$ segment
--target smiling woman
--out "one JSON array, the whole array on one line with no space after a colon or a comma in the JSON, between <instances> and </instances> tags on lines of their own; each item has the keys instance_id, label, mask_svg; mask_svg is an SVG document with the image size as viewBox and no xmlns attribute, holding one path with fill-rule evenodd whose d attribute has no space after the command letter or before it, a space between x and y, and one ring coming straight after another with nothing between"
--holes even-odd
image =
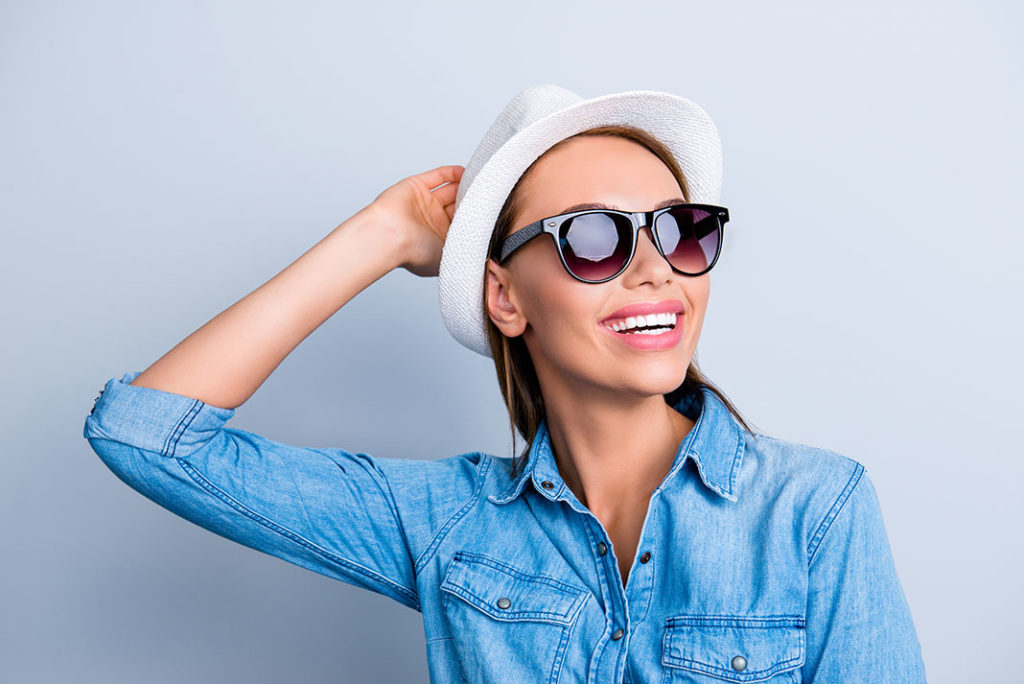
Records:
<instances>
[{"instance_id":1,"label":"smiling woman","mask_svg":"<svg viewBox=\"0 0 1024 684\"><path fill-rule=\"evenodd\" d=\"M891 555L877 496L863 465L834 451L756 434L697 367L695 356L729 209L719 206L721 152L716 129L704 110L683 97L655 91L627 91L586 100L556 85L528 88L509 102L466 166L440 166L395 183L274 277L205 324L144 370L108 380L85 421L84 437L120 480L167 509L229 539L338 580L379 593L422 613L432 682L901 682L925 682L919 642ZM291 446L225 424L298 343L373 281L399 266L419 276L438 276L442 319L457 342L493 360L511 423L530 445L509 457L474 451L434 460L377 457L347 449Z\"/></svg>"},{"instance_id":2,"label":"smiling woman","mask_svg":"<svg viewBox=\"0 0 1024 684\"><path fill-rule=\"evenodd\" d=\"M645 130L630 126L614 125L592 128L556 143L528 167L513 187L501 209L487 247L489 277L481 294L486 307L489 287L500 285L501 270L494 263L507 261L513 250L500 248L513 236L530 230L522 218L538 211L535 207L542 194L578 196L593 192L592 188L605 187L609 197L640 197L657 194L662 187L670 197L657 202L643 215L652 217L656 210L689 203L689 192L685 176L667 146ZM663 338L626 336L621 341L642 350L675 349L683 339L683 329L689 321L690 334L685 348L676 356L688 358L684 377L677 387L662 392L671 404L677 397L702 387L714 392L748 431L752 430L732 403L700 370L694 357L708 295L709 281L706 277L697 282L690 280L688 290L694 299L688 316L686 304L678 300L630 304L613 312L598 322L618 330L639 328L638 314L668 313L673 316L670 330ZM545 414L544 398L524 335L507 335L489 317L486 323L487 340L513 427L513 445L517 429L531 443ZM660 244L662 222L656 235L648 225L649 243L639 239L640 226L628 229L629 241L612 225L605 254L618 257L611 279L627 267L637 250L646 253L648 244ZM703 250L690 250L702 254L701 267L690 269L693 273L708 272L718 259L724 222L703 210L701 220L713 219L715 228L706 228L701 235L714 234L717 243L710 259ZM596 209L623 210L603 202L583 202L554 213L561 215ZM693 225L701 223L690 215L686 242L700 244ZM678 245L682 221L667 222ZM581 232L593 232L601 227L592 222L581 226ZM569 297L584 295L579 288L569 288ZM558 247L560 236L552 231L551 242ZM553 287L541 293L545 300L550 300ZM536 266L531 264L530 282L535 282ZM533 250L551 250L547 245L534 245ZM632 198L630 208L643 207ZM563 257L562 264L572 274ZM678 372L664 377L679 377Z\"/></svg>"}]
</instances>

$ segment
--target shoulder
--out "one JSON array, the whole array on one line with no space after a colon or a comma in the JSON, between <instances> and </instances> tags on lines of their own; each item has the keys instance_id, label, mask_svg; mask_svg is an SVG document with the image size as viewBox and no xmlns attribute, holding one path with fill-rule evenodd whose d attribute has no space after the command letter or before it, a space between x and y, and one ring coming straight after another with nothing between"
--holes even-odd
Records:
<instances>
[{"instance_id":1,"label":"shoulder","mask_svg":"<svg viewBox=\"0 0 1024 684\"><path fill-rule=\"evenodd\" d=\"M831 449L778 438L770 435L747 433L746 438L743 471L750 494L759 499L788 507L794 518L795 527L802 530L809 561L813 557L822 540L855 495L873 502L874 493L865 467L860 461Z\"/></svg>"},{"instance_id":2,"label":"shoulder","mask_svg":"<svg viewBox=\"0 0 1024 684\"><path fill-rule=\"evenodd\" d=\"M378 484L385 492L386 500L392 503L396 515L415 554L417 568L422 567L440 542L454 527L468 515L480 498L491 462L489 456L482 452L467 452L435 459L403 458L376 458L363 454L379 474Z\"/></svg>"},{"instance_id":3,"label":"shoulder","mask_svg":"<svg viewBox=\"0 0 1024 684\"><path fill-rule=\"evenodd\" d=\"M862 474L865 466L855 459L831 449L783 439L769 435L746 433L745 438L745 460L749 460L753 466L762 470L762 476L769 475L776 483L791 486L804 486L818 488L844 484Z\"/></svg>"},{"instance_id":4,"label":"shoulder","mask_svg":"<svg viewBox=\"0 0 1024 684\"><path fill-rule=\"evenodd\" d=\"M389 485L437 502L444 499L450 499L463 502L478 491L490 466L490 456L482 452L466 452L436 459L402 458L376 458L373 463L384 475Z\"/></svg>"}]
</instances>

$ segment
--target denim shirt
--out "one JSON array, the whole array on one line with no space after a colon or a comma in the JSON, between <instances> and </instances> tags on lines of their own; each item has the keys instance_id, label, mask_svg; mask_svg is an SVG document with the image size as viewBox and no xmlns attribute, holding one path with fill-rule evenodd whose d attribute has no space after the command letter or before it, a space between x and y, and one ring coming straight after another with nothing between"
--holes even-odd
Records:
<instances>
[{"instance_id":1,"label":"denim shirt","mask_svg":"<svg viewBox=\"0 0 1024 684\"><path fill-rule=\"evenodd\" d=\"M862 464L836 452L746 432L713 392L702 388L673 407L696 422L677 450L670 471L652 494L627 582L623 585L615 549L602 523L574 495L556 468L546 423L542 423L520 474L511 477L511 459L476 451L434 460L377 457L344 449L293 446L225 425L235 412L181 395L129 384L139 372L108 380L85 421L84 436L101 460L125 483L168 510L219 535L329 577L390 597L422 614L431 682L615 682L661 684L741 682L917 683L926 681L920 646L893 560L875 489Z\"/></svg>"}]
</instances>

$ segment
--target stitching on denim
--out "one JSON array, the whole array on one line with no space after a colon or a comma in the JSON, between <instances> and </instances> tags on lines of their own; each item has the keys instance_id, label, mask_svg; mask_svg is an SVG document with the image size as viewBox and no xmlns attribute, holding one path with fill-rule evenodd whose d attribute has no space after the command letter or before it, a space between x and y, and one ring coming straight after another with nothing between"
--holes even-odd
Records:
<instances>
[{"instance_id":1,"label":"stitching on denim","mask_svg":"<svg viewBox=\"0 0 1024 684\"><path fill-rule=\"evenodd\" d=\"M799 656L777 663L773 667L761 670L753 670L739 674L720 667L711 666L707 664L687 658L667 656L668 661L662 663L672 666L725 678L731 681L741 682L752 681L760 681L768 678L784 670L793 669L804 661L805 656Z\"/></svg>"},{"instance_id":2,"label":"stitching on denim","mask_svg":"<svg viewBox=\"0 0 1024 684\"><path fill-rule=\"evenodd\" d=\"M803 629L806 625L806 620L803 616L782 614L775 615L753 616L721 615L711 614L689 615L684 614L667 617L665 623L666 628L678 625L725 627L769 627L786 626Z\"/></svg>"},{"instance_id":3,"label":"stitching on denim","mask_svg":"<svg viewBox=\"0 0 1024 684\"><path fill-rule=\"evenodd\" d=\"M787 669L792 669L803 662L806 656L805 651L804 629L796 629L794 622L804 623L802 616L765 616L761 618L751 618L735 616L689 616L694 622L673 623L674 618L667 618L663 649L662 664L669 666L712 675L738 682L761 681ZM728 617L733 620L752 621L780 621L774 624L758 625L754 628L786 629L788 634L795 635L799 654L786 660L773 663L770 667L759 670L752 670L738 673L722 667L683 656L670 655L673 640L679 635L673 629L674 624L694 626L699 626L701 617L715 618ZM733 627L745 628L752 625L729 625ZM704 625L708 626L725 626L723 625Z\"/></svg>"},{"instance_id":4,"label":"stitching on denim","mask_svg":"<svg viewBox=\"0 0 1024 684\"><path fill-rule=\"evenodd\" d=\"M199 399L193 399L192 402L180 418L175 426L167 437L161 450L161 455L168 456L173 458L178 442L200 411L203 404Z\"/></svg>"},{"instance_id":5,"label":"stitching on denim","mask_svg":"<svg viewBox=\"0 0 1024 684\"><path fill-rule=\"evenodd\" d=\"M642 568L646 578L641 586L647 589L641 589L641 596L645 595L646 601L632 612L634 624L641 622L647 618L655 597L654 587L658 586L657 581L658 568L661 564L659 556L652 556L647 563L631 569L629 577L633 577L635 570ZM647 515L651 516L647 521L652 529L657 529L660 507L652 505L654 495L660 495L660 491L650 497ZM640 533L647 532L646 522Z\"/></svg>"},{"instance_id":6,"label":"stitching on denim","mask_svg":"<svg viewBox=\"0 0 1024 684\"><path fill-rule=\"evenodd\" d=\"M382 475L381 477L372 477L374 482L383 495L394 518L398 529L401 535L404 548L408 551L412 548L409 542L401 517L400 513L395 503L395 497L388 478ZM414 562L413 566L414 582L418 576L418 570ZM375 475L381 475L375 464L371 468ZM345 472L343 466L341 471ZM371 461L375 460L371 456ZM418 594L418 584L417 586L417 596ZM341 467L340 462L337 466ZM410 555L409 559L412 560Z\"/></svg>"},{"instance_id":7,"label":"stitching on denim","mask_svg":"<svg viewBox=\"0 0 1024 684\"><path fill-rule=\"evenodd\" d=\"M736 492L736 483L740 470L745 451L745 440L742 434L736 434L737 438L738 444L734 458L729 483L729 493L734 499L738 499Z\"/></svg>"},{"instance_id":8,"label":"stitching on denim","mask_svg":"<svg viewBox=\"0 0 1024 684\"><path fill-rule=\"evenodd\" d=\"M322 548L310 541L286 528L258 514L242 504L208 480L193 466L183 459L176 460L189 477L205 490L242 514L268 529L301 545L328 560L362 575L369 579L394 588L398 595L394 597L402 603L416 610L420 610L418 597L416 593L396 582L370 569L336 555Z\"/></svg>"},{"instance_id":9,"label":"stitching on denim","mask_svg":"<svg viewBox=\"0 0 1024 684\"><path fill-rule=\"evenodd\" d=\"M701 410L695 423L686 436L683 443L680 448L684 455L666 477L666 480L670 479L675 476L675 473L682 468L687 459L686 456L688 453L695 458L698 462L700 457L693 445L702 426L705 421L706 411Z\"/></svg>"},{"instance_id":10,"label":"stitching on denim","mask_svg":"<svg viewBox=\"0 0 1024 684\"><path fill-rule=\"evenodd\" d=\"M570 604L570 608L565 614L551 611L535 610L520 610L496 612L490 609L489 601L464 587L451 583L442 583L441 589L462 598L472 606L475 610L479 610L492 617L504 621L519 621L524 619L548 622L552 622L563 625L568 624L578 612L571 609L571 605L581 606L581 598L576 598L574 604ZM506 614L516 617L505 617Z\"/></svg>"},{"instance_id":11,"label":"stitching on denim","mask_svg":"<svg viewBox=\"0 0 1024 684\"><path fill-rule=\"evenodd\" d=\"M422 567L426 564L446 536L476 503L483 489L486 478L492 464L491 459L483 453L477 468L478 472L476 487L469 501L448 519L424 550L414 564L414 568L417 575L421 572Z\"/></svg>"},{"instance_id":12,"label":"stitching on denim","mask_svg":"<svg viewBox=\"0 0 1024 684\"><path fill-rule=\"evenodd\" d=\"M558 680L560 675L571 633L574 628L577 620L570 624L562 627L560 637L553 660L549 676L547 680L547 684L555 684Z\"/></svg>"},{"instance_id":13,"label":"stitching on denim","mask_svg":"<svg viewBox=\"0 0 1024 684\"><path fill-rule=\"evenodd\" d=\"M605 585L604 580L605 574L602 567L603 562L597 553L589 553L594 562L594 568L602 587L602 599L605 597L604 590ZM596 545L598 541L597 537L594 531L591 527L592 524L588 518L584 518L583 523L583 528L588 538L591 549L596 549ZM590 517L596 518L591 512Z\"/></svg>"},{"instance_id":14,"label":"stitching on denim","mask_svg":"<svg viewBox=\"0 0 1024 684\"><path fill-rule=\"evenodd\" d=\"M699 475L703 484L712 490L721 497L731 501L734 495L728 493L716 484L715 478L706 475L708 466L704 462L700 453L694 448L690 453L697 466Z\"/></svg>"},{"instance_id":15,"label":"stitching on denim","mask_svg":"<svg viewBox=\"0 0 1024 684\"><path fill-rule=\"evenodd\" d=\"M865 468L860 462L855 462L856 466L845 487L820 524L808 545L808 568L812 564L824 537L831 528L832 524L843 508L854 490L861 480Z\"/></svg>"},{"instance_id":16,"label":"stitching on denim","mask_svg":"<svg viewBox=\"0 0 1024 684\"><path fill-rule=\"evenodd\" d=\"M586 591L582 588L545 575L538 575L526 573L508 564L501 562L482 554L462 550L456 553L456 559L467 559L471 562L489 566L519 579L548 585L564 593L575 596Z\"/></svg>"},{"instance_id":17,"label":"stitching on denim","mask_svg":"<svg viewBox=\"0 0 1024 684\"><path fill-rule=\"evenodd\" d=\"M546 576L525 573L511 566L484 555L458 550L440 586L441 590L460 597L474 607L497 619L515 620L520 619L534 619L565 624L575 621L588 597L585 589ZM491 606L486 599L475 594L470 587L461 585L452 578L460 572L459 567L467 567L466 563L475 563L482 566L491 567L504 574L523 581L547 586L559 593L568 602L563 612L536 610L518 610L511 613L522 617L512 618L504 618L504 611L499 613L486 609ZM546 598L553 604L558 599L550 593Z\"/></svg>"}]
</instances>

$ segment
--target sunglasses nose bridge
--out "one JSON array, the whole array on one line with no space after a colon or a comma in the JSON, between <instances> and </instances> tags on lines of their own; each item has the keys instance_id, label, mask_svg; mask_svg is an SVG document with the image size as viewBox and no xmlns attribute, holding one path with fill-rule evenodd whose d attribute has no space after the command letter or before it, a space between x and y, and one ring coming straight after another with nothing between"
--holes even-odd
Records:
<instances>
[{"instance_id":1,"label":"sunglasses nose bridge","mask_svg":"<svg viewBox=\"0 0 1024 684\"><path fill-rule=\"evenodd\" d=\"M648 216L651 212L632 212L632 215L637 225L641 228L648 225Z\"/></svg>"},{"instance_id":2,"label":"sunglasses nose bridge","mask_svg":"<svg viewBox=\"0 0 1024 684\"><path fill-rule=\"evenodd\" d=\"M648 219L653 216L653 212L631 212L634 222L637 227L637 234L641 233L645 227L648 229L648 236L652 243L656 245L652 222Z\"/></svg>"}]
</instances>

